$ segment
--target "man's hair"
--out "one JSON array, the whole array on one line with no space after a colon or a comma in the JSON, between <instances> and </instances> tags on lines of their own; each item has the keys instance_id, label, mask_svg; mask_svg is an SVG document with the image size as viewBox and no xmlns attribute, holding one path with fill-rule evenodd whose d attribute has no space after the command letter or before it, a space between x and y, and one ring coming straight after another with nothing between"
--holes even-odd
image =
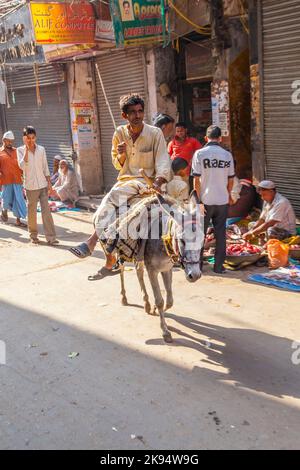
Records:
<instances>
[{"instance_id":1,"label":"man's hair","mask_svg":"<svg viewBox=\"0 0 300 470\"><path fill-rule=\"evenodd\" d=\"M34 127L32 126L26 126L25 128L24 126L23 132L23 136L34 135L36 135L36 131Z\"/></svg>"},{"instance_id":2,"label":"man's hair","mask_svg":"<svg viewBox=\"0 0 300 470\"><path fill-rule=\"evenodd\" d=\"M220 127L212 125L208 127L206 132L206 136L211 139L217 139L221 137L222 136L222 132L220 128Z\"/></svg>"},{"instance_id":3,"label":"man's hair","mask_svg":"<svg viewBox=\"0 0 300 470\"><path fill-rule=\"evenodd\" d=\"M123 1L123 7L127 4L130 8L130 4L128 0L124 0L126 1Z\"/></svg>"},{"instance_id":4,"label":"man's hair","mask_svg":"<svg viewBox=\"0 0 300 470\"><path fill-rule=\"evenodd\" d=\"M120 106L121 111L126 114L128 113L128 110L130 106L132 106L140 104L144 111L144 101L141 96L135 93L136 94L130 94L122 96L121 96L119 104Z\"/></svg>"},{"instance_id":5,"label":"man's hair","mask_svg":"<svg viewBox=\"0 0 300 470\"><path fill-rule=\"evenodd\" d=\"M174 171L175 176L179 171L184 169L187 168L188 164L188 163L185 159L180 157L177 157L172 161L171 166L173 173Z\"/></svg>"},{"instance_id":6,"label":"man's hair","mask_svg":"<svg viewBox=\"0 0 300 470\"><path fill-rule=\"evenodd\" d=\"M175 121L172 117L166 114L160 113L159 113L154 117L153 122L153 124L155 127L162 128L162 126L170 123L174 123Z\"/></svg>"},{"instance_id":7,"label":"man's hair","mask_svg":"<svg viewBox=\"0 0 300 470\"><path fill-rule=\"evenodd\" d=\"M180 121L176 123L175 127L177 128L179 127L187 129L187 126L185 122L181 121Z\"/></svg>"}]
</instances>

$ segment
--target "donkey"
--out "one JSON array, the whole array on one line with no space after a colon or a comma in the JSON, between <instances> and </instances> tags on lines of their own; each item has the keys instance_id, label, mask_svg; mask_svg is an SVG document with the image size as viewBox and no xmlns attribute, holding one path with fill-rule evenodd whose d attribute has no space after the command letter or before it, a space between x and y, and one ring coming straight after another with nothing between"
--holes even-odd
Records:
<instances>
[{"instance_id":1,"label":"donkey","mask_svg":"<svg viewBox=\"0 0 300 470\"><path fill-rule=\"evenodd\" d=\"M184 208L178 206L170 205L162 195L157 194L160 205L154 216L151 220L151 234L155 233L154 226L158 227L158 220L161 219L161 233L156 237L151 236L145 241L144 256L144 261L136 263L136 272L143 296L145 313L156 315L157 310L160 317L160 324L164 341L170 344L173 340L165 319L164 312L173 307L172 278L172 274L173 262L170 255L167 251L162 236L167 235L170 222L172 227L169 231L173 248L173 253L176 254L185 272L186 279L190 282L194 282L201 278L201 251L204 239L203 230L203 218L200 213L199 203L195 192L193 192L190 198L189 204ZM144 280L144 267L145 265L154 295L155 306L152 312ZM121 298L122 305L128 305L125 288L124 277L124 265L121 264ZM158 273L161 273L166 291L166 302L164 303L158 279Z\"/></svg>"}]
</instances>

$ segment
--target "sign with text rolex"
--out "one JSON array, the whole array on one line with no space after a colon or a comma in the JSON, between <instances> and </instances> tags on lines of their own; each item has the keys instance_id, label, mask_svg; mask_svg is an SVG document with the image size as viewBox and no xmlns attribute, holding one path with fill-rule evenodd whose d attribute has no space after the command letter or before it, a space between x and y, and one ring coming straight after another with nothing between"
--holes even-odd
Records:
<instances>
[{"instance_id":1,"label":"sign with text rolex","mask_svg":"<svg viewBox=\"0 0 300 470\"><path fill-rule=\"evenodd\" d=\"M118 46L136 46L158 42L164 42L165 46L169 41L169 34L167 24L168 23L165 5L165 0L111 0L110 3L111 16L114 28L116 44Z\"/></svg>"}]
</instances>

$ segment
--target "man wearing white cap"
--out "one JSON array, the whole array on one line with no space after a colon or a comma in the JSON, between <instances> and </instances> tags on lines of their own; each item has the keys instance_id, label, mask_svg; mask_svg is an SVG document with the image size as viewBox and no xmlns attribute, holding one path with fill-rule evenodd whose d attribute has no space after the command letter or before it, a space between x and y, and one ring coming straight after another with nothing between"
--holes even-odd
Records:
<instances>
[{"instance_id":1,"label":"man wearing white cap","mask_svg":"<svg viewBox=\"0 0 300 470\"><path fill-rule=\"evenodd\" d=\"M260 217L251 230L244 234L243 238L247 240L260 235L266 233L268 239L274 239L283 240L290 237L296 233L296 219L294 211L289 200L277 192L275 183L269 180L265 180L258 184L258 191L264 203L262 212Z\"/></svg>"},{"instance_id":2,"label":"man wearing white cap","mask_svg":"<svg viewBox=\"0 0 300 470\"><path fill-rule=\"evenodd\" d=\"M7 211L11 210L16 218L16 225L25 227L27 225L23 223L22 224L21 219L25 219L27 214L27 209L23 194L22 181L22 170L19 168L16 149L13 147L14 135L12 131L8 131L4 133L2 140L4 145L0 149L0 185L2 185L2 209L1 218L3 222L8 222L8 216Z\"/></svg>"}]
</instances>

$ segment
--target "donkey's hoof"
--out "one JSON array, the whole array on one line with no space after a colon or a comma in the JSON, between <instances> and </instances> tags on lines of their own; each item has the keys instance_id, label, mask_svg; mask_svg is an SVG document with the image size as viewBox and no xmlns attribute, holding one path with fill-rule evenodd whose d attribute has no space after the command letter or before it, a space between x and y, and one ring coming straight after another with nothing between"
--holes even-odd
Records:
<instances>
[{"instance_id":1,"label":"donkey's hoof","mask_svg":"<svg viewBox=\"0 0 300 470\"><path fill-rule=\"evenodd\" d=\"M147 314L151 314L151 306L149 302L145 302L144 307L144 309Z\"/></svg>"},{"instance_id":2,"label":"donkey's hoof","mask_svg":"<svg viewBox=\"0 0 300 470\"><path fill-rule=\"evenodd\" d=\"M158 310L156 306L154 306L153 310L150 310L149 315L156 316L158 316L159 315Z\"/></svg>"},{"instance_id":3,"label":"donkey's hoof","mask_svg":"<svg viewBox=\"0 0 300 470\"><path fill-rule=\"evenodd\" d=\"M124 306L128 306L128 302L126 297L121 299L121 304Z\"/></svg>"},{"instance_id":4,"label":"donkey's hoof","mask_svg":"<svg viewBox=\"0 0 300 470\"><path fill-rule=\"evenodd\" d=\"M164 311L166 311L173 307L173 302L169 303L168 302L165 306Z\"/></svg>"},{"instance_id":5,"label":"donkey's hoof","mask_svg":"<svg viewBox=\"0 0 300 470\"><path fill-rule=\"evenodd\" d=\"M163 338L166 343L172 343L173 341L173 339L170 333L169 332L164 334L163 333Z\"/></svg>"}]
</instances>

